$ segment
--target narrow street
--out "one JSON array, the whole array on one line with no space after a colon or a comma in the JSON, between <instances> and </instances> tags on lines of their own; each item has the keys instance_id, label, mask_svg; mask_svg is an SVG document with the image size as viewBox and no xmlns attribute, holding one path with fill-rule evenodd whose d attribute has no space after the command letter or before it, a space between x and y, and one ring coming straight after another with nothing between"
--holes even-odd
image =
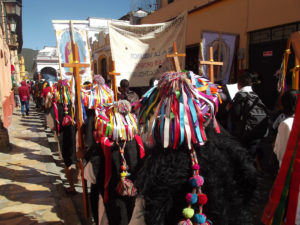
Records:
<instances>
[{"instance_id":1,"label":"narrow street","mask_svg":"<svg viewBox=\"0 0 300 225\"><path fill-rule=\"evenodd\" d=\"M76 184L76 189L79 193L74 196L68 196L64 190L64 187L68 187L63 172L63 163L59 155L58 148L58 144L49 129L45 129L45 125L43 113L36 112L31 106L30 116L22 117L20 112L20 108L15 108L12 120L12 124L8 130L11 144L11 149L6 152L0 151L0 225L9 225L20 224L24 225L31 224L70 224L74 225L79 224L92 224L92 222L83 218L82 207L82 195L80 192L80 183Z\"/></svg>"}]
</instances>

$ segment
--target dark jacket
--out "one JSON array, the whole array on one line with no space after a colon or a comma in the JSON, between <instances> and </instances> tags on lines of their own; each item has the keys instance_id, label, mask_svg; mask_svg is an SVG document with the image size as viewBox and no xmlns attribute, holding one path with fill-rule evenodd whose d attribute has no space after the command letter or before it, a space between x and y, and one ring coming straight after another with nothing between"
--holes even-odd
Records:
<instances>
[{"instance_id":1,"label":"dark jacket","mask_svg":"<svg viewBox=\"0 0 300 225\"><path fill-rule=\"evenodd\" d=\"M29 90L27 86L26 81L22 81L21 84L21 88L20 86L18 90L19 92L20 100L23 101L29 101L30 99Z\"/></svg>"}]
</instances>

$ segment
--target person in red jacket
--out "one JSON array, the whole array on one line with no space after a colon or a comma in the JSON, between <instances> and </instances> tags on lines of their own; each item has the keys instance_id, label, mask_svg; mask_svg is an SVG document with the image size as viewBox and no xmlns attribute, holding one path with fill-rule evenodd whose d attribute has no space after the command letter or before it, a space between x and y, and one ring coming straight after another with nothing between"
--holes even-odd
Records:
<instances>
[{"instance_id":1,"label":"person in red jacket","mask_svg":"<svg viewBox=\"0 0 300 225\"><path fill-rule=\"evenodd\" d=\"M19 95L21 103L21 112L23 117L25 115L24 108L25 105L26 109L26 115L29 115L29 103L30 97L29 90L27 86L26 81L22 81L21 83L21 87L19 87L18 92L19 90Z\"/></svg>"},{"instance_id":2,"label":"person in red jacket","mask_svg":"<svg viewBox=\"0 0 300 225\"><path fill-rule=\"evenodd\" d=\"M51 90L51 88L48 82L45 82L44 84L44 88L41 94L41 98L43 98L43 106L46 113L48 111L45 106L45 104L47 97L48 94Z\"/></svg>"}]
</instances>

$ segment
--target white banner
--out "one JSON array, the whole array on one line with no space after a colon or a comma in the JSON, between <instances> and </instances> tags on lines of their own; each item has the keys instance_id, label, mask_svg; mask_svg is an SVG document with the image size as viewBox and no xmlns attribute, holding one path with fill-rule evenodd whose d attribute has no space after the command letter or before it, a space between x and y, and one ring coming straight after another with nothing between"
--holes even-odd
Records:
<instances>
[{"instance_id":1,"label":"white banner","mask_svg":"<svg viewBox=\"0 0 300 225\"><path fill-rule=\"evenodd\" d=\"M150 79L159 77L164 72L174 70L173 62L171 58L166 58L167 54L173 54L173 42L175 41L177 44L178 53L185 53L186 23L187 14L183 13L171 21L165 23L138 25L130 25L111 23L109 25L110 45L111 47L112 57L115 62L115 66L116 72L120 72L122 76L117 76L117 85L119 85L120 80L125 79L129 80L131 87L149 86ZM180 57L180 65L183 70L185 62L184 57Z\"/></svg>"},{"instance_id":2,"label":"white banner","mask_svg":"<svg viewBox=\"0 0 300 225\"><path fill-rule=\"evenodd\" d=\"M216 69L214 70L215 74L214 79L216 81L220 81L224 84L228 83L229 78L231 70L233 58L235 50L235 45L236 35L226 34L221 33L221 35L217 32L203 32L202 39L202 56L204 60L209 61L209 49L211 45L213 47L214 59L216 62L218 59L218 55L220 54L220 58L219 60L223 62L224 64L220 68L220 72L218 75ZM203 71L205 76L208 77L208 66L202 66L205 68L201 71ZM220 51L219 49L220 46Z\"/></svg>"},{"instance_id":3,"label":"white banner","mask_svg":"<svg viewBox=\"0 0 300 225\"><path fill-rule=\"evenodd\" d=\"M55 31L57 43L58 54L60 66L60 71L62 79L66 79L70 80L73 76L73 68L63 67L60 65L63 63L73 63L73 55L71 41L71 37L70 24L67 20L66 22L55 20L57 21L52 21ZM75 43L78 48L79 56L79 63L86 64L91 64L90 55L90 51L88 43L87 32L88 24L84 21L81 23L72 23L73 31L73 38ZM88 81L92 82L91 67L81 67L80 69L81 83Z\"/></svg>"}]
</instances>

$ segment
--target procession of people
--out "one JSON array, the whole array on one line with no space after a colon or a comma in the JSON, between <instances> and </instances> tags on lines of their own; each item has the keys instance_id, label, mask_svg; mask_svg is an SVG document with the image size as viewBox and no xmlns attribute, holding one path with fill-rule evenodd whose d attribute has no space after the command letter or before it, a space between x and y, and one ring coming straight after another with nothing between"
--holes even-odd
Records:
<instances>
[{"instance_id":1,"label":"procession of people","mask_svg":"<svg viewBox=\"0 0 300 225\"><path fill-rule=\"evenodd\" d=\"M74 196L82 197L75 213L82 214L90 222L83 225L300 225L300 102L299 93L300 32L292 30L293 26L299 29L299 23L270 29L268 34L263 30L253 31L251 5L241 7L249 13L240 25L231 25L248 28L237 35L234 30L208 31L201 26L201 38L191 34L203 15L194 13L219 1L196 6L189 2L189 10L175 11L166 17L157 19L165 22L151 24L145 19L141 25L134 24L130 13L130 21L88 18L89 22L80 20L52 20L56 41L56 47L51 47L37 56L42 62L55 58L56 62L55 68L48 65L41 68L37 66L32 79L12 80L11 92L14 104L11 108L17 127L11 141L19 141L20 147L12 143L13 150L17 155L24 148L23 156L16 156L21 162L36 156L36 161L47 166L33 164L33 169L19 163L13 164L13 158L5 159L3 170L5 174L5 166L14 168L23 166L28 171L37 171L38 175L52 176L48 184L37 185L29 175L30 188L43 200L45 194L41 190L52 192L61 187L63 193L47 196L36 210L32 198L27 197L25 209L34 208L29 214L43 221L44 214L54 221L64 213L61 206L66 203L65 197L75 203ZM48 151L55 158L40 159L41 151L33 155L34 147L26 146L31 135L36 138L38 144L44 152L51 144L42 144L41 137L56 143L59 154ZM257 49L269 34L275 41L281 40L276 32L288 40L284 52ZM270 77L261 71L268 71L265 65L271 64L270 56L283 59L272 65L279 70ZM3 202L23 202L13 192L8 194ZM3 221L15 220L8 210ZM57 181L59 172L67 182ZM16 179L12 185L20 185L24 181ZM49 165L54 161L59 169ZM187 21L193 16L198 19Z\"/></svg>"},{"instance_id":2,"label":"procession of people","mask_svg":"<svg viewBox=\"0 0 300 225\"><path fill-rule=\"evenodd\" d=\"M295 89L286 91L281 99L282 108L277 111L271 111L266 108L252 88L253 74L247 71L241 74L238 81L240 90L233 99L225 105L226 92L202 76L191 72L172 71L163 73L154 86L141 96L130 90L130 81L123 79L115 97L112 88L105 84L105 79L99 75L94 75L94 81L83 84L80 91L82 112L80 117L77 103L72 92L71 80L61 80L51 85L46 81L35 81L30 92L25 80L18 90L22 116L29 115L30 93L36 104L36 109L45 113L47 123L59 141L61 154L65 165L65 171L70 187L66 189L66 193L77 194L74 184L72 173L79 174L82 168L82 177L92 185L87 201L91 205L93 217L96 224L228 224L260 224L263 206L267 204L266 197L271 192L272 186L262 189L260 175L271 171L260 165L263 161L274 161L271 177L274 181L284 155L295 114L298 93ZM217 121L218 109L226 106L228 119L225 128ZM275 151L267 153L267 149L273 146ZM82 127L79 126L78 118L82 118ZM268 138L270 146L263 145ZM72 169L72 164L76 165L77 172Z\"/></svg>"}]
</instances>

